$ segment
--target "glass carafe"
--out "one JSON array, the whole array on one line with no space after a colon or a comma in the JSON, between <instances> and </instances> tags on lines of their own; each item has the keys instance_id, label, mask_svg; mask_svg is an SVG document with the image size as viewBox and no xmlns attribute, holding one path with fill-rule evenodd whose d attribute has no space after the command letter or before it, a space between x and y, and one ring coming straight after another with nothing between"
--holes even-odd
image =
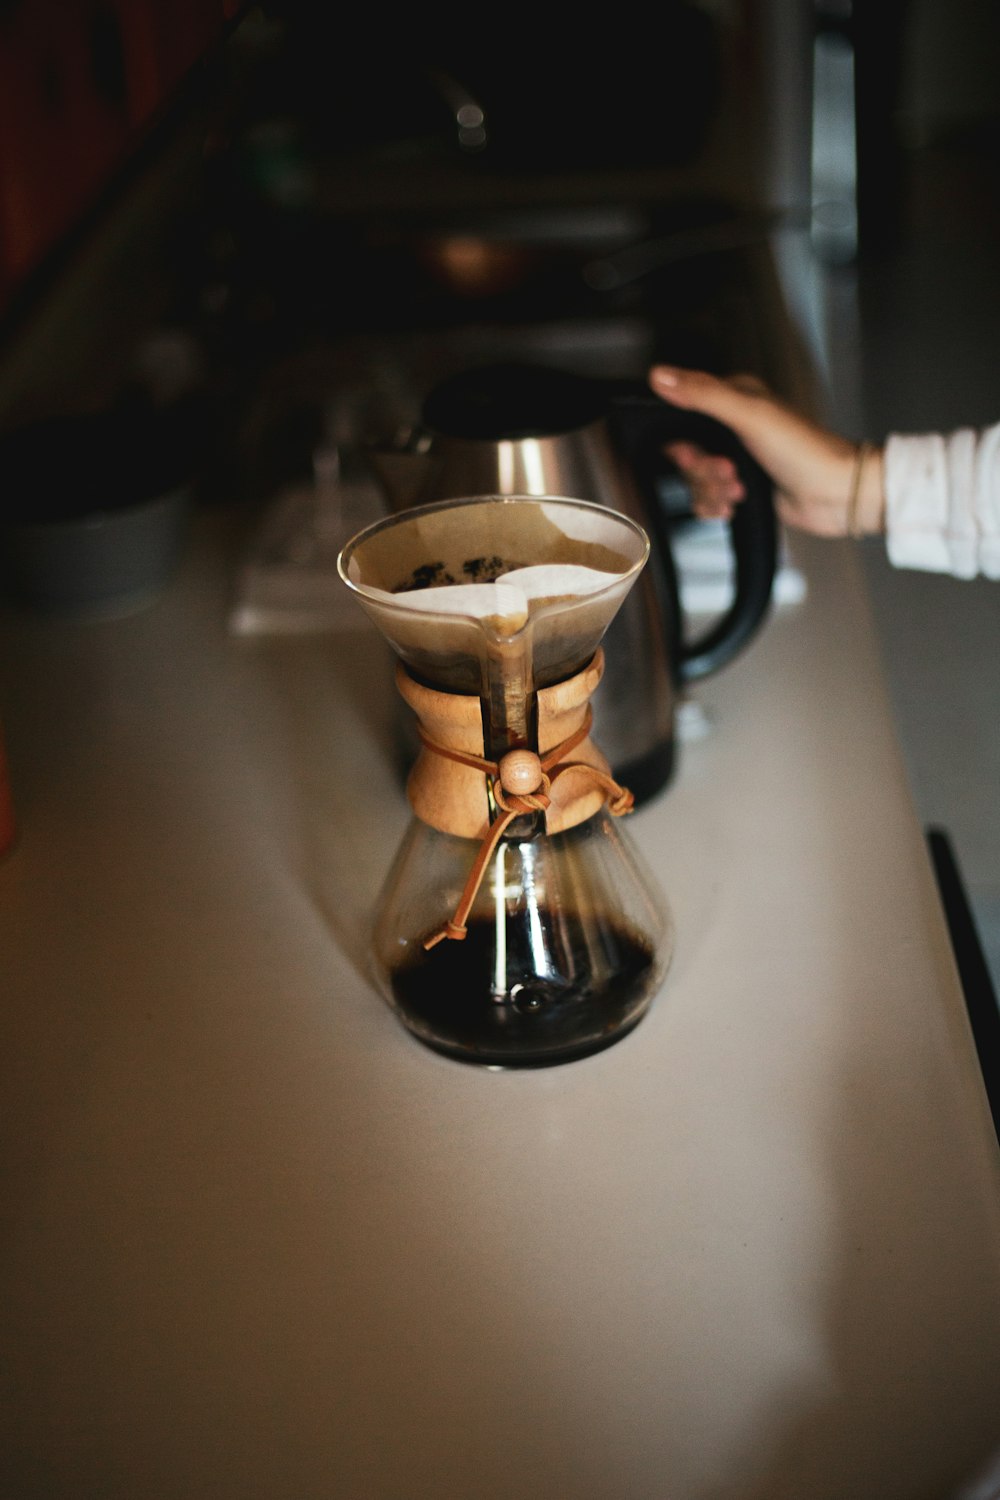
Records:
<instances>
[{"instance_id":1,"label":"glass carafe","mask_svg":"<svg viewBox=\"0 0 1000 1500\"><path fill-rule=\"evenodd\" d=\"M570 1061L606 1047L628 1033L645 1014L662 981L671 953L670 911L620 823L632 802L590 736L590 699L603 673L602 635L646 559L649 544L640 526L610 510L570 499L489 496L422 507L367 527L343 550L340 574L398 653L397 685L419 721L422 749L407 784L414 815L389 873L374 919L372 950L378 984L404 1025L424 1043L455 1058L495 1067L528 1067ZM530 579L521 595L512 580Z\"/></svg>"}]
</instances>

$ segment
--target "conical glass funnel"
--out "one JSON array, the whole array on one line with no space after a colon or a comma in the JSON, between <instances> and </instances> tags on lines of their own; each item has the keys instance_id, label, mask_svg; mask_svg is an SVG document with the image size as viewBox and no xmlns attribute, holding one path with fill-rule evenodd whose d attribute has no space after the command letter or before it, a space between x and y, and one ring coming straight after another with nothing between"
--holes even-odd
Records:
<instances>
[{"instance_id":1,"label":"conical glass funnel","mask_svg":"<svg viewBox=\"0 0 1000 1500\"><path fill-rule=\"evenodd\" d=\"M647 1008L669 959L669 916L661 895L612 817L631 805L589 737L589 700L603 669L600 640L649 556L649 538L632 520L594 504L556 497L480 496L421 507L378 522L350 541L339 558L340 575L400 657L399 689L418 714L424 748L410 776L409 795L416 815L389 876L376 917L373 948L381 987L406 1025L426 1043L453 1056L497 1066L528 1066L571 1059L602 1048L632 1028Z\"/></svg>"},{"instance_id":2,"label":"conical glass funnel","mask_svg":"<svg viewBox=\"0 0 1000 1500\"><path fill-rule=\"evenodd\" d=\"M641 528L625 517L597 505L565 499L512 496L485 496L428 505L382 520L365 529L344 548L339 564L341 576L407 665L422 678L447 691L482 693L489 671L491 645L531 655L535 687L542 687L568 676L589 660L648 557L650 542Z\"/></svg>"}]
</instances>

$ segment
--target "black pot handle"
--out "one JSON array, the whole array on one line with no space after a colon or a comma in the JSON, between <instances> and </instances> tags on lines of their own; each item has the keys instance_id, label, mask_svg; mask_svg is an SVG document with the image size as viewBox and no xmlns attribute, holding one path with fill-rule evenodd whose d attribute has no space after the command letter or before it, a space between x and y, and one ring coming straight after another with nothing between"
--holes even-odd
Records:
<instances>
[{"instance_id":1,"label":"black pot handle","mask_svg":"<svg viewBox=\"0 0 1000 1500\"><path fill-rule=\"evenodd\" d=\"M777 562L778 532L773 500L773 483L733 431L714 419L667 405L646 388L621 384L612 394L613 422L643 494L654 547L668 573L667 590L678 611L677 671L681 683L705 678L733 659L747 644L760 627L769 611ZM677 472L662 449L676 441L689 442L733 460L746 492L729 523L734 559L734 595L728 610L699 638L687 642L683 636L671 550L671 523L658 488L663 477Z\"/></svg>"}]
</instances>

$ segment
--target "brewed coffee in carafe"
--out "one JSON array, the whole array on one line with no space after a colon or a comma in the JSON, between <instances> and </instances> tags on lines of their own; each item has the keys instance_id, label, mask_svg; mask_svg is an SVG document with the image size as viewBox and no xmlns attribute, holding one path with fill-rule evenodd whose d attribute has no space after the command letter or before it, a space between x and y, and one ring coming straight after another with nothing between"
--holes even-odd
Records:
<instances>
[{"instance_id":1,"label":"brewed coffee in carafe","mask_svg":"<svg viewBox=\"0 0 1000 1500\"><path fill-rule=\"evenodd\" d=\"M395 650L397 687L417 717L421 748L406 785L413 816L384 886L375 917L372 950L378 984L404 1025L426 1045L453 1057L494 1067L525 1067L564 1062L598 1051L628 1033L647 1011L670 960L670 920L666 903L618 821L632 805L591 736L590 700L604 672L600 640L649 556L649 539L635 522L599 506L558 497L481 496L420 507L377 522L355 537L341 553L340 575Z\"/></svg>"}]
</instances>

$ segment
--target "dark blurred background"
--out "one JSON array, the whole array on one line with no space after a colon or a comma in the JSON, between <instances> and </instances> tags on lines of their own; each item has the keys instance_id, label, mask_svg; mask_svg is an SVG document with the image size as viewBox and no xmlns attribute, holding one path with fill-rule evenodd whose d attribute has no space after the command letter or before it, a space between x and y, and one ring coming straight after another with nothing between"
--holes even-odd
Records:
<instances>
[{"instance_id":1,"label":"dark blurred background","mask_svg":"<svg viewBox=\"0 0 1000 1500\"><path fill-rule=\"evenodd\" d=\"M783 378L790 337L768 245L776 228L808 221L808 201L773 200L768 149L775 70L785 69L785 46L760 0L742 6L667 0L652 11L626 3L573 26L543 6L510 6L474 19L460 7L386 16L376 7L332 7L293 0L262 7L135 0L8 4L0 9L0 310L16 376L0 386L0 413L7 426L55 405L110 402L156 375L157 355L188 353L216 406L238 420L275 385L326 383L346 410L342 423L394 420L432 377L481 355L523 354L604 372L638 373L660 355L723 367L737 361ZM38 331L58 305L64 323L40 370ZM807 151L809 118L796 126ZM793 70L810 66L789 50Z\"/></svg>"},{"instance_id":2,"label":"dark blurred background","mask_svg":"<svg viewBox=\"0 0 1000 1500\"><path fill-rule=\"evenodd\" d=\"M460 6L395 14L292 0L251 7L234 0L2 0L0 15L0 422L4 429L59 407L102 404L200 382L216 421L240 417L277 381L327 382L345 410L340 425L394 420L435 374L479 356L531 355L580 368L640 375L652 358L756 370L788 394L854 426L883 425L883 410L866 405L861 323L877 314L912 238L960 222L980 244L996 223L998 9L985 0L694 0L617 4L571 26L563 10L515 5L474 17ZM926 201L925 183L935 174L956 202Z\"/></svg>"}]
</instances>

